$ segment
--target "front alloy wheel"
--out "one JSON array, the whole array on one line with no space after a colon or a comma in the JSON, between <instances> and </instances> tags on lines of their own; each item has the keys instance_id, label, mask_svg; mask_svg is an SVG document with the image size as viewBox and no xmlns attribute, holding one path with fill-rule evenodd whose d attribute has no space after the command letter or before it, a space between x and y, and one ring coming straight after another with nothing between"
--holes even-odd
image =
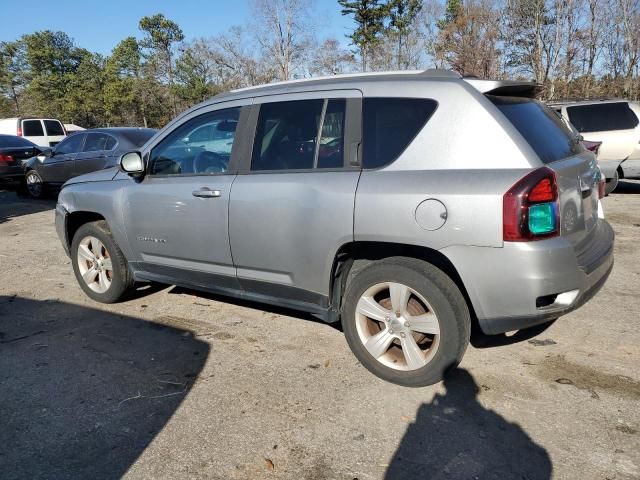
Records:
<instances>
[{"instance_id":1,"label":"front alloy wheel","mask_svg":"<svg viewBox=\"0 0 640 480\"><path fill-rule=\"evenodd\" d=\"M90 289L97 293L105 293L111 286L113 275L113 271L112 262L108 251L102 242L95 237L91 236L87 236L80 241L77 252L77 257L78 267L83 280Z\"/></svg>"},{"instance_id":2,"label":"front alloy wheel","mask_svg":"<svg viewBox=\"0 0 640 480\"><path fill-rule=\"evenodd\" d=\"M27 191L30 196L37 199L43 196L44 189L43 182L40 176L35 171L31 170L26 175L25 179Z\"/></svg>"}]
</instances>

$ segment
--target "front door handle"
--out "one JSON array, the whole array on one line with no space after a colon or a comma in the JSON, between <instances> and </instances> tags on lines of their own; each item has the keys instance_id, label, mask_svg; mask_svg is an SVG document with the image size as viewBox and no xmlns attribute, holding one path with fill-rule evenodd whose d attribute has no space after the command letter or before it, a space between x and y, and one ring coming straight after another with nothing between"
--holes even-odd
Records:
<instances>
[{"instance_id":1,"label":"front door handle","mask_svg":"<svg viewBox=\"0 0 640 480\"><path fill-rule=\"evenodd\" d=\"M218 190L212 190L207 187L203 187L202 189L196 190L192 192L192 195L196 197L209 198L213 198L220 197L222 193Z\"/></svg>"}]
</instances>

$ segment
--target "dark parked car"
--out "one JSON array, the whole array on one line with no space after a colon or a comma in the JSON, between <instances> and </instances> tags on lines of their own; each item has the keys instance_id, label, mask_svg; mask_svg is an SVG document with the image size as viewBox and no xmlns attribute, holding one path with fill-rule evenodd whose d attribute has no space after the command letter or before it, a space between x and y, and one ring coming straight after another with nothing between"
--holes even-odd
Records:
<instances>
[{"instance_id":1,"label":"dark parked car","mask_svg":"<svg viewBox=\"0 0 640 480\"><path fill-rule=\"evenodd\" d=\"M42 147L39 147L30 141L17 136L0 134L0 185L13 185L17 186L24 177L23 161L37 155L42 151Z\"/></svg>"},{"instance_id":2,"label":"dark parked car","mask_svg":"<svg viewBox=\"0 0 640 480\"><path fill-rule=\"evenodd\" d=\"M67 137L52 149L45 149L37 156L29 159L24 166L24 172L27 190L30 196L37 198L41 197L47 188L59 187L71 178L87 173L115 166L120 156L125 152L138 149L156 134L156 130L140 128L102 128L84 131Z\"/></svg>"}]
</instances>

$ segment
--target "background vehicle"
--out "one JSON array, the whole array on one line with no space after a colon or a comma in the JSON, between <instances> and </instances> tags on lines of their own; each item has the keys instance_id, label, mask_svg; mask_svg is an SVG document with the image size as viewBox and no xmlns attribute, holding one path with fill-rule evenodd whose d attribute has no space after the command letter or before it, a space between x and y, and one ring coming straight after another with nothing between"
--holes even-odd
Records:
<instances>
[{"instance_id":1,"label":"background vehicle","mask_svg":"<svg viewBox=\"0 0 640 480\"><path fill-rule=\"evenodd\" d=\"M115 166L122 152L139 148L157 132L153 129L131 128L106 128L100 129L87 130L67 137L53 149L46 149L39 155L28 160L24 166L24 174L28 193L35 198L42 196L47 188L60 186L69 179L79 175Z\"/></svg>"},{"instance_id":2,"label":"background vehicle","mask_svg":"<svg viewBox=\"0 0 640 480\"><path fill-rule=\"evenodd\" d=\"M607 179L605 190L607 194L614 190L620 177L640 178L640 107L637 103L620 100L589 100L587 101L555 103L551 104L563 117L570 121L586 140L602 142L598 155L598 160L601 169Z\"/></svg>"},{"instance_id":3,"label":"background vehicle","mask_svg":"<svg viewBox=\"0 0 640 480\"><path fill-rule=\"evenodd\" d=\"M613 231L600 212L601 174L594 157L551 109L530 98L537 86L527 83L465 79L452 72L438 70L415 73L385 73L339 76L254 87L220 95L180 115L139 151L124 154L117 169L82 176L68 182L59 195L55 224L83 292L99 302L118 302L134 281L158 281L299 309L331 322L340 320L352 351L366 368L383 379L408 386L420 386L438 382L446 371L460 362L469 340L472 318L488 334L521 329L553 320L585 303L604 283L613 266ZM185 138L202 126L215 123L233 135L209 148L185 145Z\"/></svg>"},{"instance_id":4,"label":"background vehicle","mask_svg":"<svg viewBox=\"0 0 640 480\"><path fill-rule=\"evenodd\" d=\"M18 186L24 179L24 172L23 161L39 154L43 150L25 138L9 135L0 134L0 184L5 184L10 183Z\"/></svg>"},{"instance_id":5,"label":"background vehicle","mask_svg":"<svg viewBox=\"0 0 640 480\"><path fill-rule=\"evenodd\" d=\"M0 134L5 134L23 137L39 146L46 147L51 147L56 145L65 138L66 132L61 122L56 119L26 118L9 118L5 119L0 119Z\"/></svg>"}]
</instances>

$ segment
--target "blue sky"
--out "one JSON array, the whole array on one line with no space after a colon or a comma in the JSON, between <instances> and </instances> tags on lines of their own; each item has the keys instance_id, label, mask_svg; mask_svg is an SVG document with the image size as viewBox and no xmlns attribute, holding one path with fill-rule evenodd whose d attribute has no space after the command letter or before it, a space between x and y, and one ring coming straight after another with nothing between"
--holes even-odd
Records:
<instances>
[{"instance_id":1,"label":"blue sky","mask_svg":"<svg viewBox=\"0 0 640 480\"><path fill-rule=\"evenodd\" d=\"M11 0L0 0L0 40L15 40L23 34L46 29L64 31L75 40L76 45L103 54L108 54L121 39L131 35L139 37L138 22L142 16L162 13L180 25L187 40L215 35L223 32L233 25L242 25L249 19L249 0L109 0L105 1L33 0L26 2ZM337 0L315 0L314 21L318 23L317 36L333 36L347 46L348 41L345 37L352 25L350 18L341 16Z\"/></svg>"}]
</instances>

